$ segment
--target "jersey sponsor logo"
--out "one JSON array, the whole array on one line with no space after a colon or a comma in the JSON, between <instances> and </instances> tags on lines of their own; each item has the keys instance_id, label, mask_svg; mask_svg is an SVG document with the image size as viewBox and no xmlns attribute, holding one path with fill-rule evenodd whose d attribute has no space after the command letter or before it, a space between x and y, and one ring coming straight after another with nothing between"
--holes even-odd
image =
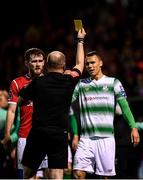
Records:
<instances>
[{"instance_id":1,"label":"jersey sponsor logo","mask_svg":"<svg viewBox=\"0 0 143 180\"><path fill-rule=\"evenodd\" d=\"M100 100L107 100L109 98L104 96L102 97L97 97L99 96L95 97L96 96L92 97L91 96L89 97L85 97L85 101Z\"/></svg>"}]
</instances>

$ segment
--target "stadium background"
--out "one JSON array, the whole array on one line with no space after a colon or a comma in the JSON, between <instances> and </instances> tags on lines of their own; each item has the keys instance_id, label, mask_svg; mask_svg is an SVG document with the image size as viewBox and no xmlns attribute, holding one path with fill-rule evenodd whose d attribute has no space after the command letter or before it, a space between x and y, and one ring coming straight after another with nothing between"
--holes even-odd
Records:
<instances>
[{"instance_id":1,"label":"stadium background","mask_svg":"<svg viewBox=\"0 0 143 180\"><path fill-rule=\"evenodd\" d=\"M142 109L143 105L143 21L142 0L100 0L78 1L70 0L66 1L46 0L22 0L18 1L14 0L12 1L6 0L0 2L0 29L1 27L0 36L0 88L6 88L8 91L11 80L24 73L25 70L23 60L23 55L25 50L30 47L40 47L47 53L53 50L60 50L66 54L67 64L70 68L75 61L76 38L73 21L75 19L82 19L84 27L87 33L85 44L85 51L92 50L96 50L101 53L104 59L105 69L106 74L117 77L122 81L126 91L132 111L133 111L136 121L143 121L143 113Z\"/></svg>"}]
</instances>

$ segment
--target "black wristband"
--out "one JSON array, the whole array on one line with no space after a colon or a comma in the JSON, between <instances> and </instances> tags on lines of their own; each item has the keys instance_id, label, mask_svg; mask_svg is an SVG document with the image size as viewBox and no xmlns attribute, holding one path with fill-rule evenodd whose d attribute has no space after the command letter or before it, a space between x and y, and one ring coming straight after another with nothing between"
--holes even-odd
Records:
<instances>
[{"instance_id":1,"label":"black wristband","mask_svg":"<svg viewBox=\"0 0 143 180\"><path fill-rule=\"evenodd\" d=\"M78 43L84 43L84 38L77 38Z\"/></svg>"}]
</instances>

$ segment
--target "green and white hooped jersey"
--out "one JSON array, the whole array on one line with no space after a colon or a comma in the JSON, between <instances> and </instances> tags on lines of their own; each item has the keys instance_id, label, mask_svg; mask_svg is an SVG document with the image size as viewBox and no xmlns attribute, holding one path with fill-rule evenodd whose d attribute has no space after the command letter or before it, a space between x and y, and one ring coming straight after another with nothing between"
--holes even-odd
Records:
<instances>
[{"instance_id":1,"label":"green and white hooped jersey","mask_svg":"<svg viewBox=\"0 0 143 180\"><path fill-rule=\"evenodd\" d=\"M110 137L114 135L113 121L114 119L115 109L116 103L116 99L126 97L125 91L121 83L118 79L112 77L108 77L104 75L102 78L96 81L95 78L93 81L91 78L81 79L79 83L76 86L73 94L72 101L77 100L75 99L79 98L80 111L81 129L81 136L88 137L98 136L101 137Z\"/></svg>"}]
</instances>

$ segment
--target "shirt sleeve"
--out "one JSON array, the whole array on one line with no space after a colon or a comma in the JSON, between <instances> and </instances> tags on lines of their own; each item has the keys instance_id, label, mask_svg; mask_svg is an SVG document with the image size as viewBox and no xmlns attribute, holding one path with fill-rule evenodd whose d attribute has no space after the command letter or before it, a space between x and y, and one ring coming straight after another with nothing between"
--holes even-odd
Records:
<instances>
[{"instance_id":1,"label":"shirt sleeve","mask_svg":"<svg viewBox=\"0 0 143 180\"><path fill-rule=\"evenodd\" d=\"M79 82L75 87L75 88L73 92L72 98L72 102L76 101L76 100L79 96Z\"/></svg>"},{"instance_id":2,"label":"shirt sleeve","mask_svg":"<svg viewBox=\"0 0 143 180\"><path fill-rule=\"evenodd\" d=\"M114 84L114 90L116 98L117 99L126 98L126 96L127 98L126 93L122 84L118 79L115 79Z\"/></svg>"},{"instance_id":3,"label":"shirt sleeve","mask_svg":"<svg viewBox=\"0 0 143 180\"><path fill-rule=\"evenodd\" d=\"M136 124L135 120L130 108L128 103L126 99L124 98L120 99L119 98L117 102L119 103L119 104L121 108L124 119L126 120L130 127L131 128L136 128L137 127Z\"/></svg>"},{"instance_id":4,"label":"shirt sleeve","mask_svg":"<svg viewBox=\"0 0 143 180\"><path fill-rule=\"evenodd\" d=\"M71 130L72 128L73 135L78 135L78 126L76 117L72 108L73 107L70 107L70 111L69 115Z\"/></svg>"},{"instance_id":5,"label":"shirt sleeve","mask_svg":"<svg viewBox=\"0 0 143 180\"><path fill-rule=\"evenodd\" d=\"M17 103L18 101L19 92L19 88L17 83L14 79L11 83L9 92L8 103Z\"/></svg>"}]
</instances>

